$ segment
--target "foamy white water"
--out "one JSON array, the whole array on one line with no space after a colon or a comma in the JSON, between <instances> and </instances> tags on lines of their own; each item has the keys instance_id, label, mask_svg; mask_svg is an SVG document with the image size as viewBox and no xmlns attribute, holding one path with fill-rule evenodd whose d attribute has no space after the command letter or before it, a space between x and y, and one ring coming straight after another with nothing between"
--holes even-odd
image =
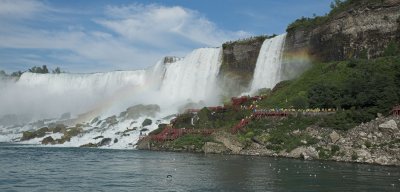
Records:
<instances>
[{"instance_id":1,"label":"foamy white water","mask_svg":"<svg viewBox=\"0 0 400 192\"><path fill-rule=\"evenodd\" d=\"M263 43L258 57L251 87L251 92L254 92L262 88L273 88L281 79L281 70L283 51L286 37L286 33L281 35L280 35L270 39L266 39Z\"/></svg>"},{"instance_id":2,"label":"foamy white water","mask_svg":"<svg viewBox=\"0 0 400 192\"><path fill-rule=\"evenodd\" d=\"M1 88L0 99L0 117L6 114L12 114L30 116L34 119L59 117L62 113L69 112L75 114L84 112L94 107L102 100L123 89L134 89L144 85L146 72L142 69L137 71L120 71L104 73L86 74L71 74L67 73L59 74L46 74L24 73L18 81L6 85Z\"/></svg>"},{"instance_id":3,"label":"foamy white water","mask_svg":"<svg viewBox=\"0 0 400 192\"><path fill-rule=\"evenodd\" d=\"M195 50L183 59L174 63L168 64L167 63L165 76L161 88L162 97L168 98L168 100L197 102L202 101L209 104L217 99L218 93L216 83L217 77L221 63L220 58L221 48L203 48Z\"/></svg>"},{"instance_id":4,"label":"foamy white water","mask_svg":"<svg viewBox=\"0 0 400 192\"><path fill-rule=\"evenodd\" d=\"M216 81L221 63L220 59L221 48L203 48L195 50L183 59L175 58L163 59L155 65L147 70L127 71L120 71L105 73L83 74L72 74L68 73L58 74L46 74L24 73L18 81L0 79L0 120L3 115L12 114L32 121L48 118L58 118L63 113L69 112L75 117L79 114L89 112L77 119L84 124L84 132L65 143L61 146L78 146L89 143L96 143L95 137L101 136L114 139L108 146L114 148L128 148L137 141L143 128L148 129L142 133L147 133L157 128L159 123L168 123L171 117L164 119L163 117L176 113L179 106L189 102L204 102L204 104L211 105L219 101ZM52 122L56 123L58 119L54 119L38 124L22 124L18 126L0 125L0 141L18 141L24 131L38 129ZM158 104L162 110L154 116L149 117L143 116L138 119L126 119L119 116L120 112L124 111L129 107L138 104ZM100 128L98 124L90 123L95 117L99 117L99 121L104 121L108 117L115 114L119 123ZM151 119L153 124L142 128L141 123L147 118ZM43 138L36 138L23 143L39 144ZM135 128L129 132L129 136L124 136L120 134L128 129ZM45 136L52 136L55 140L63 135L57 134L49 134Z\"/></svg>"}]
</instances>

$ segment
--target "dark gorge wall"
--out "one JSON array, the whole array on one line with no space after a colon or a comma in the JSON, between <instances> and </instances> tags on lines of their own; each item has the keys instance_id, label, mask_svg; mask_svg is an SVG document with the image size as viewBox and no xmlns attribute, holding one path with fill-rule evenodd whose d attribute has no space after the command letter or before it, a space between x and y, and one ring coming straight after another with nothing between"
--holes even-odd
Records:
<instances>
[{"instance_id":1,"label":"dark gorge wall","mask_svg":"<svg viewBox=\"0 0 400 192\"><path fill-rule=\"evenodd\" d=\"M343 60L353 58L360 58L364 57L371 58L377 57L382 55L385 49L390 42L400 43L400 29L399 25L400 19L400 0L384 0L381 2L365 1L345 10L330 16L328 20L322 24L310 27L299 27L292 29L288 28L288 33L286 41L285 50L289 55L305 52L314 58L322 61Z\"/></svg>"},{"instance_id":2,"label":"dark gorge wall","mask_svg":"<svg viewBox=\"0 0 400 192\"><path fill-rule=\"evenodd\" d=\"M222 62L219 74L219 83L223 91L225 96L237 95L245 91L249 86L252 80L258 56L262 45L264 41L267 37L265 36L256 37L232 42L224 43L223 48Z\"/></svg>"}]
</instances>

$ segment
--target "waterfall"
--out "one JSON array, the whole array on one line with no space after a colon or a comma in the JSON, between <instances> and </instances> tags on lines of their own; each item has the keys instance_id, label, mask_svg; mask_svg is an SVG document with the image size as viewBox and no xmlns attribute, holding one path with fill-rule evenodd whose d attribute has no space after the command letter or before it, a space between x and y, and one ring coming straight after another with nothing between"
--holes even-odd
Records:
<instances>
[{"instance_id":1,"label":"waterfall","mask_svg":"<svg viewBox=\"0 0 400 192\"><path fill-rule=\"evenodd\" d=\"M188 102L196 102L203 101L208 104L217 99L216 80L220 65L221 48L204 48L195 50L184 58L170 57L163 58L155 65L145 70L129 71L119 71L103 73L81 74L62 73L58 74L48 74L24 73L17 81L0 78L0 117L10 114L29 116L33 119L56 118L67 112L76 115L94 110L106 115L118 114L130 106L138 104L158 104L162 109L173 108L170 113L176 113L177 104L184 104Z\"/></svg>"},{"instance_id":2,"label":"waterfall","mask_svg":"<svg viewBox=\"0 0 400 192\"><path fill-rule=\"evenodd\" d=\"M56 117L65 112L78 113L82 113L98 104L98 102L112 95L116 92L122 89L134 89L145 84L145 70L139 70L137 71L120 71L104 73L84 74L72 74L68 73L56 74L48 74L24 73L17 82L10 82L5 86L1 86L0 103L0 117L6 114L29 115L38 118L43 118Z\"/></svg>"},{"instance_id":3,"label":"waterfall","mask_svg":"<svg viewBox=\"0 0 400 192\"><path fill-rule=\"evenodd\" d=\"M216 81L219 70L221 64L220 60L221 48L203 48L195 50L184 58L174 63L166 64L166 70L161 89L162 96L168 98L168 100L177 101L185 101L196 102L203 101L207 103L217 97L218 93L216 91Z\"/></svg>"},{"instance_id":4,"label":"waterfall","mask_svg":"<svg viewBox=\"0 0 400 192\"><path fill-rule=\"evenodd\" d=\"M273 38L265 40L262 46L257 60L252 83L251 88L251 92L253 93L262 88L273 88L281 79L281 68L283 52L286 37L286 33Z\"/></svg>"}]
</instances>

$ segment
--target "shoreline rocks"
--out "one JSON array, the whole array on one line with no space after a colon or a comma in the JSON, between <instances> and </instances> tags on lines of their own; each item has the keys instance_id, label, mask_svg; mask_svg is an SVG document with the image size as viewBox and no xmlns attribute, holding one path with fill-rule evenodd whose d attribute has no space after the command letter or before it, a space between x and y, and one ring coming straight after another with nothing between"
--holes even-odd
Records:
<instances>
[{"instance_id":1,"label":"shoreline rocks","mask_svg":"<svg viewBox=\"0 0 400 192\"><path fill-rule=\"evenodd\" d=\"M382 117L367 123L364 123L352 129L345 131L334 130L329 128L309 127L304 130L296 130L297 134L294 135L308 134L317 139L318 143L312 144L302 143L302 145L297 147L290 151L274 151L254 141L249 145L244 146L241 142L238 141L236 136L223 131L218 131L212 134L214 142L206 142L201 150L178 150L170 148L166 145L161 148L153 148L149 147L151 144L148 140L147 143L137 143L142 146L137 148L141 150L167 151L190 152L199 152L221 154L279 157L303 159L306 160L324 160L342 162L363 163L390 166L400 166L400 131L397 126L400 121L400 117Z\"/></svg>"}]
</instances>

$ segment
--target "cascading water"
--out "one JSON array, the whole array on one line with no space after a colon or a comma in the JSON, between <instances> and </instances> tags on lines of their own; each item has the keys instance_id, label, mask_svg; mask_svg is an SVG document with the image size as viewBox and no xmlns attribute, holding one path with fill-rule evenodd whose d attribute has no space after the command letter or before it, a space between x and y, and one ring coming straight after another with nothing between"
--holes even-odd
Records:
<instances>
[{"instance_id":1,"label":"cascading water","mask_svg":"<svg viewBox=\"0 0 400 192\"><path fill-rule=\"evenodd\" d=\"M68 73L58 74L43 74L25 73L18 79L0 77L0 142L4 141L19 140L22 131L37 129L55 123L62 123L71 126L83 122L85 133L61 145L68 146L78 146L92 142L96 142L93 138L100 136L118 139L118 143L114 143L109 147L118 148L127 148L139 138L140 129L135 127L141 127L144 119L149 118L154 122L151 126L145 126L148 131L156 129L159 123L169 123L170 117L164 119L163 117L178 112L179 106L187 103L203 101L204 105L214 105L218 99L218 93L216 84L217 76L221 64L220 60L221 48L203 48L195 50L184 58L169 57L162 60L152 67L146 70L130 71L119 71L106 73L84 74L72 74ZM137 119L125 118L121 112L126 112L127 108L139 104L157 104L162 110L155 116L141 116ZM58 117L65 112L69 112L73 115L71 121L66 121ZM124 132L129 128L133 129L127 137L118 134ZM29 143L40 143L43 138L38 138L27 141ZM5 119L21 125L1 124ZM117 123L110 124L106 117L115 118ZM62 134L56 133L50 135L55 139L61 138ZM10 117L27 117L22 120L10 120ZM46 118L52 118L48 120L33 122Z\"/></svg>"},{"instance_id":2,"label":"cascading water","mask_svg":"<svg viewBox=\"0 0 400 192\"><path fill-rule=\"evenodd\" d=\"M0 117L5 114L30 115L34 118L44 118L55 117L65 112L78 113L82 113L98 104L99 101L110 96L115 92L122 89L135 88L145 85L145 70L138 71L119 71L106 73L84 74L71 74L67 73L59 74L46 74L24 73L17 82L9 83L2 88L0 96Z\"/></svg>"},{"instance_id":3,"label":"cascading water","mask_svg":"<svg viewBox=\"0 0 400 192\"><path fill-rule=\"evenodd\" d=\"M281 70L283 51L286 37L286 33L273 38L265 40L262 46L258 57L251 87L251 92L253 93L262 88L273 88L281 79Z\"/></svg>"},{"instance_id":4,"label":"cascading water","mask_svg":"<svg viewBox=\"0 0 400 192\"><path fill-rule=\"evenodd\" d=\"M218 93L216 90L216 81L221 62L220 61L221 48L203 48L195 50L183 59L171 64L167 64L166 69L165 77L164 77L161 89L162 96L168 98L168 100L177 102L184 101L196 102L203 101L210 105L213 99L217 98Z\"/></svg>"}]
</instances>

